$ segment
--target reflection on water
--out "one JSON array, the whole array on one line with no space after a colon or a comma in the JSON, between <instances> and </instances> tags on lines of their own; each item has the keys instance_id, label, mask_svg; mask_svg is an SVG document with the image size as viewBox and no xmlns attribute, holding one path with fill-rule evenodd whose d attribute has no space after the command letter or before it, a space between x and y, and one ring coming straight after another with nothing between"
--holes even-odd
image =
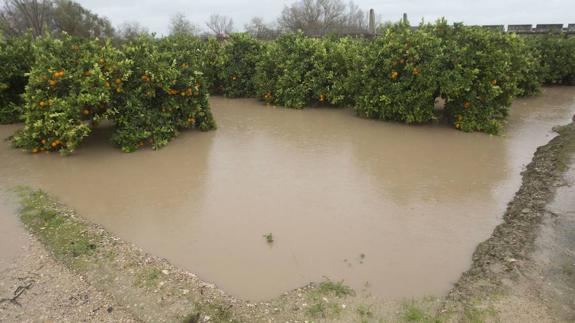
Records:
<instances>
[{"instance_id":1,"label":"reflection on water","mask_svg":"<svg viewBox=\"0 0 575 323\"><path fill-rule=\"evenodd\" d=\"M253 300L266 299L324 277L345 282L358 290L365 288L382 297L412 297L444 293L468 266L475 246L490 235L508 201L519 186L521 167L530 160L535 148L550 140L552 126L567 122L575 109L575 88L547 88L541 97L519 100L514 104L506 133L502 136L462 133L441 125L409 126L355 118L349 109L308 109L302 111L268 107L251 100L210 99L220 129L209 133L186 132L161 151L143 151L126 155L108 143L109 131L101 128L72 157L62 158L56 155L33 155L14 150L5 141L0 147L0 186L27 184L44 188L84 216L150 252L198 274L236 296ZM276 242L270 248L261 235L272 232ZM1 126L0 135L6 138L16 126Z\"/></svg>"}]
</instances>

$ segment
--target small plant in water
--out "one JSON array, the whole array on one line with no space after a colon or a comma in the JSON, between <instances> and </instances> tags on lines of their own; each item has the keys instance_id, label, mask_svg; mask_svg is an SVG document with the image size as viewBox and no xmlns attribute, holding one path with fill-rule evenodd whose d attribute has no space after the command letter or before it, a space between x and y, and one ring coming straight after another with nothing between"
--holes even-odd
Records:
<instances>
[{"instance_id":1,"label":"small plant in water","mask_svg":"<svg viewBox=\"0 0 575 323\"><path fill-rule=\"evenodd\" d=\"M274 241L274 239L272 233L269 233L262 236L266 239L266 240L268 244L272 244Z\"/></svg>"}]
</instances>

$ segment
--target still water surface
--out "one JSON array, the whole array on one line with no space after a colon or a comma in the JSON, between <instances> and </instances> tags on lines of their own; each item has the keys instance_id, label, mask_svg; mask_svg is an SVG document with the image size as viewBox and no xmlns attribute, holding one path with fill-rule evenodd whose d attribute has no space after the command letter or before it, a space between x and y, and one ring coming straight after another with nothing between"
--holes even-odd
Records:
<instances>
[{"instance_id":1,"label":"still water surface","mask_svg":"<svg viewBox=\"0 0 575 323\"><path fill-rule=\"evenodd\" d=\"M540 97L516 100L503 136L461 133L443 125L410 126L356 118L349 109L312 108L301 111L264 106L255 100L212 98L210 102L220 129L209 133L186 132L161 151L146 150L132 154L123 154L108 141L109 131L100 129L72 156L65 158L54 155L33 155L12 149L7 142L0 142L0 188L26 184L44 189L94 222L151 253L198 274L233 295L255 301L268 299L311 282L326 279L341 280L358 290L364 290L385 298L415 297L444 294L470 264L472 252L478 243L487 238L498 223L506 205L520 185L520 171L530 160L536 148L550 140L552 126L568 122L575 111L575 88L545 88ZM8 137L18 126L0 126L0 137ZM272 232L275 242L270 247L262 237Z\"/></svg>"}]
</instances>

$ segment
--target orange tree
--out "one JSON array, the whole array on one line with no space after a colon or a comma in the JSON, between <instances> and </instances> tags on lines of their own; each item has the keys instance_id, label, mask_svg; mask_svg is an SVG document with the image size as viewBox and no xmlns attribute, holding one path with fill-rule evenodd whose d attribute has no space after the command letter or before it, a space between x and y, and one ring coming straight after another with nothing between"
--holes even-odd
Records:
<instances>
[{"instance_id":1,"label":"orange tree","mask_svg":"<svg viewBox=\"0 0 575 323\"><path fill-rule=\"evenodd\" d=\"M180 35L173 35L160 39L160 49L171 53L173 59L175 59L181 64L186 65L191 68L202 73L205 85L211 94L218 94L223 92L222 78L224 61L223 46L221 42L214 38L209 38L205 40L189 35L182 34Z\"/></svg>"},{"instance_id":2,"label":"orange tree","mask_svg":"<svg viewBox=\"0 0 575 323\"><path fill-rule=\"evenodd\" d=\"M469 27L458 25L452 27L440 23L436 27L438 33L444 42L442 46L444 50L442 72L440 82L441 95L445 100L445 113L449 120L456 128L467 132L478 131L494 134L499 131L514 97L518 92L519 73L514 69L513 58L513 48L517 40L515 36L487 30L480 27Z\"/></svg>"},{"instance_id":3,"label":"orange tree","mask_svg":"<svg viewBox=\"0 0 575 323\"><path fill-rule=\"evenodd\" d=\"M14 145L34 152L47 151L58 151L64 154L71 153L91 131L92 122L105 118L108 110L111 106L113 93L110 84L117 84L117 80L125 80L129 75L129 62L123 59L122 54L108 43L102 46L96 41L88 41L65 36L61 39L43 38L34 43L35 62L29 75L29 83L24 95L25 101L23 112L25 127L13 136Z\"/></svg>"},{"instance_id":4,"label":"orange tree","mask_svg":"<svg viewBox=\"0 0 575 323\"><path fill-rule=\"evenodd\" d=\"M256 93L254 82L253 80L262 45L261 43L246 33L233 33L223 46L223 59L222 78L221 76L223 93L226 97L253 97Z\"/></svg>"},{"instance_id":5,"label":"orange tree","mask_svg":"<svg viewBox=\"0 0 575 323\"><path fill-rule=\"evenodd\" d=\"M32 44L32 40L30 36L22 36L0 41L0 62L2 62L2 67L0 70L0 124L17 122L21 120L22 107L23 101L22 95L28 82L28 77L25 75L30 71L33 61Z\"/></svg>"},{"instance_id":6,"label":"orange tree","mask_svg":"<svg viewBox=\"0 0 575 323\"><path fill-rule=\"evenodd\" d=\"M357 93L363 88L361 71L363 58L366 52L366 40L362 39L355 39L344 37L345 38L327 39L323 41L327 54L325 65L325 73L327 88L325 91L325 100L333 105L348 106L355 106Z\"/></svg>"},{"instance_id":7,"label":"orange tree","mask_svg":"<svg viewBox=\"0 0 575 323\"><path fill-rule=\"evenodd\" d=\"M541 84L544 82L545 72L544 65L541 64L541 53L536 47L532 46L524 39L511 35L512 40L509 44L509 49L512 59L512 67L513 71L517 76L517 96L523 97L537 95L540 91Z\"/></svg>"},{"instance_id":8,"label":"orange tree","mask_svg":"<svg viewBox=\"0 0 575 323\"><path fill-rule=\"evenodd\" d=\"M363 59L364 65L361 70L357 70L362 86L356 99L356 112L361 116L371 118L409 123L422 123L431 121L434 117L434 105L435 99L438 94L442 49L440 39L428 31L423 29L413 30L405 26L400 25L393 28L387 29L384 34L377 38L369 44Z\"/></svg>"},{"instance_id":9,"label":"orange tree","mask_svg":"<svg viewBox=\"0 0 575 323\"><path fill-rule=\"evenodd\" d=\"M566 84L571 85L575 84L575 38L563 34L557 35L550 34L546 35L539 35L528 37L527 42L540 56L540 63L542 70L543 78L543 82L549 84Z\"/></svg>"},{"instance_id":10,"label":"orange tree","mask_svg":"<svg viewBox=\"0 0 575 323\"><path fill-rule=\"evenodd\" d=\"M356 93L362 86L359 72L355 73L361 66L361 58L365 51L365 41L346 38L327 38L321 39L307 37L300 33L282 35L276 42L268 43L262 52L256 70L255 80L257 96L266 102L292 108L300 109L310 105L324 104L337 105L354 105Z\"/></svg>"},{"instance_id":11,"label":"orange tree","mask_svg":"<svg viewBox=\"0 0 575 323\"><path fill-rule=\"evenodd\" d=\"M61 39L43 38L34 44L35 62L30 73L29 82L25 95L24 115L25 127L13 136L14 145L34 152L55 151L65 154L73 152L99 121L107 119L113 121L115 129L112 140L124 150L129 153L149 143L155 149L162 147L182 129L191 128L206 130L214 128L215 124L208 106L208 94L200 73L194 67L179 62L170 51L161 51L155 38L144 37L124 46L122 51L111 46L109 42L103 45L94 40L83 40L65 36Z\"/></svg>"},{"instance_id":12,"label":"orange tree","mask_svg":"<svg viewBox=\"0 0 575 323\"><path fill-rule=\"evenodd\" d=\"M118 80L111 85L115 92L114 101L115 108L110 110L109 118L114 121L115 127L113 141L120 146L124 152L132 152L148 143L156 150L165 145L178 134L179 129L196 128L205 131L215 128L215 123L209 108L207 88L202 77L202 73L197 71L193 63L178 60L170 50L161 50L158 41L150 37L143 36L124 46L123 51L125 56L130 58L132 63L129 76L124 80Z\"/></svg>"}]
</instances>

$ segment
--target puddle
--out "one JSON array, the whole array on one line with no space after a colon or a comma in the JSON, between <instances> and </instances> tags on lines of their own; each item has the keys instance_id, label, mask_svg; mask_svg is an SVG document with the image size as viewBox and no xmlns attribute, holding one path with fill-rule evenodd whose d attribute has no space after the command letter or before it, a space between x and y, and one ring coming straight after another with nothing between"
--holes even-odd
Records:
<instances>
[{"instance_id":1,"label":"puddle","mask_svg":"<svg viewBox=\"0 0 575 323\"><path fill-rule=\"evenodd\" d=\"M575 111L575 88L551 87L538 97L517 100L512 109L506 134L499 136L461 133L443 125L410 126L355 118L351 110L320 108L300 111L263 106L255 100L212 98L211 105L220 129L209 133L186 132L162 150L123 154L108 142L109 131L101 130L73 155L64 159L56 155L33 155L12 149L6 141L0 143L0 187L26 184L43 188L87 218L151 253L198 274L233 295L255 301L268 299L313 281L325 279L341 280L359 291L364 290L384 298L414 297L445 294L470 264L472 252L478 243L488 238L520 183L520 171L530 160L536 148L550 141L552 125L567 123ZM0 126L0 137L9 136L17 126ZM262 236L272 232L275 242L270 247Z\"/></svg>"}]
</instances>

